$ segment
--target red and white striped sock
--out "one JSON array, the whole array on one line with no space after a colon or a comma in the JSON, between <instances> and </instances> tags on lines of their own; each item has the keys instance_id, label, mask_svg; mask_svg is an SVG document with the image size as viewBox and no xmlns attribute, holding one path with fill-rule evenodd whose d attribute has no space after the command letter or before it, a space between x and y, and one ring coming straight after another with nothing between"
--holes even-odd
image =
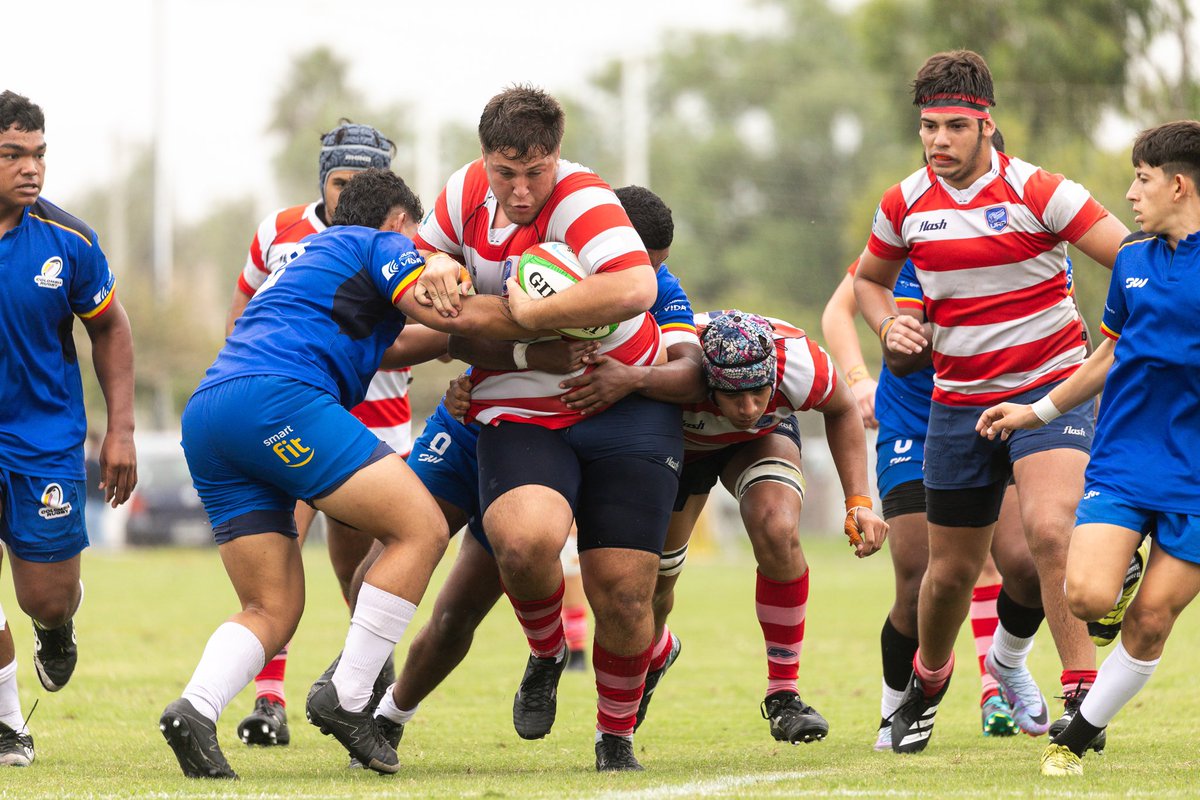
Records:
<instances>
[{"instance_id":1,"label":"red and white striped sock","mask_svg":"<svg viewBox=\"0 0 1200 800\"><path fill-rule=\"evenodd\" d=\"M999 692L998 682L985 669L984 664L986 655L991 645L998 623L997 608L997 599L1001 590L1001 583L978 587L973 588L970 610L970 618L981 679L983 700Z\"/></svg>"},{"instance_id":2,"label":"red and white striped sock","mask_svg":"<svg viewBox=\"0 0 1200 800\"><path fill-rule=\"evenodd\" d=\"M662 634L653 644L651 650L651 660L649 666L650 671L663 669L672 647L673 637L668 626L664 625Z\"/></svg>"},{"instance_id":3,"label":"red and white striped sock","mask_svg":"<svg viewBox=\"0 0 1200 800\"><path fill-rule=\"evenodd\" d=\"M548 598L528 601L520 600L509 594L509 598L534 656L540 658L555 657L564 650L565 636L562 618L562 601L566 583L561 582L556 591Z\"/></svg>"},{"instance_id":4,"label":"red and white striped sock","mask_svg":"<svg viewBox=\"0 0 1200 800\"><path fill-rule=\"evenodd\" d=\"M587 608L586 604L577 604L563 606L562 616L567 646L572 651L581 651L585 649L588 637Z\"/></svg>"},{"instance_id":5,"label":"red and white striped sock","mask_svg":"<svg viewBox=\"0 0 1200 800\"><path fill-rule=\"evenodd\" d=\"M756 612L765 640L768 668L767 696L780 691L797 692L798 666L803 643L809 584L809 569L798 580L783 582L774 581L756 572Z\"/></svg>"},{"instance_id":6,"label":"red and white striped sock","mask_svg":"<svg viewBox=\"0 0 1200 800\"><path fill-rule=\"evenodd\" d=\"M598 695L597 712L597 730L601 733L623 736L632 736L637 710L640 703L650 662L652 648L648 648L640 654L632 656L618 656L607 651L597 642L593 642L593 654L592 659Z\"/></svg>"},{"instance_id":7,"label":"red and white striped sock","mask_svg":"<svg viewBox=\"0 0 1200 800\"><path fill-rule=\"evenodd\" d=\"M286 705L284 690L284 681L290 645L289 641L263 668L254 679L256 690L256 699L266 697L279 704Z\"/></svg>"},{"instance_id":8,"label":"red and white striped sock","mask_svg":"<svg viewBox=\"0 0 1200 800\"><path fill-rule=\"evenodd\" d=\"M921 682L926 697L932 697L943 688L952 675L955 661L955 656L953 651L948 661L936 668L928 668L922 660L919 648L913 662L914 671Z\"/></svg>"}]
</instances>

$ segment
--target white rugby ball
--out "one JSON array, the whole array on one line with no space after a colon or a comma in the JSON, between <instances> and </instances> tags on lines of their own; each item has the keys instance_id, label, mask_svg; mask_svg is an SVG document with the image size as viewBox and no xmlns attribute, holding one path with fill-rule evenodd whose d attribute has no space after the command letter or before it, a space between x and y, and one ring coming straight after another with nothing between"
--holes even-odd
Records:
<instances>
[{"instance_id":1,"label":"white rugby ball","mask_svg":"<svg viewBox=\"0 0 1200 800\"><path fill-rule=\"evenodd\" d=\"M518 264L516 277L519 285L533 299L549 297L583 280L585 274L575 253L567 244L559 242L546 242L535 245L523 253ZM559 329L558 333L571 338L589 340L603 339L618 329L618 323L592 327Z\"/></svg>"}]
</instances>

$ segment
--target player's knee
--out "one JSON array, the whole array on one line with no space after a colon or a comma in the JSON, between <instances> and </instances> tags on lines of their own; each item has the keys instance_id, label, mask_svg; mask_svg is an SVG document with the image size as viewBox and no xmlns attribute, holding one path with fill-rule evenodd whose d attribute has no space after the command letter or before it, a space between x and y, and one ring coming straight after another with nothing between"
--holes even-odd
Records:
<instances>
[{"instance_id":1,"label":"player's knee","mask_svg":"<svg viewBox=\"0 0 1200 800\"><path fill-rule=\"evenodd\" d=\"M931 593L936 602L940 602L969 595L974 586L976 576L972 570L956 562L935 563L930 564L922 583L925 591Z\"/></svg>"},{"instance_id":2,"label":"player's knee","mask_svg":"<svg viewBox=\"0 0 1200 800\"><path fill-rule=\"evenodd\" d=\"M431 621L431 629L438 643L448 643L471 638L484 617L472 609L451 606L442 608L435 608ZM445 644L438 644L440 649Z\"/></svg>"},{"instance_id":3,"label":"player's knee","mask_svg":"<svg viewBox=\"0 0 1200 800\"><path fill-rule=\"evenodd\" d=\"M1107 614L1114 607L1120 592L1120 586L1106 581L1088 580L1068 573L1065 586L1068 608L1075 617L1084 621L1095 621Z\"/></svg>"},{"instance_id":4,"label":"player's knee","mask_svg":"<svg viewBox=\"0 0 1200 800\"><path fill-rule=\"evenodd\" d=\"M521 576L535 576L546 572L551 564L558 565L560 548L554 546L548 536L537 539L532 538L523 540L516 546L507 546L493 540L496 559L501 574L510 578Z\"/></svg>"},{"instance_id":5,"label":"player's knee","mask_svg":"<svg viewBox=\"0 0 1200 800\"><path fill-rule=\"evenodd\" d=\"M644 624L652 615L652 599L633 587L614 587L599 593L594 604L594 608L597 625L603 624L625 631L633 630Z\"/></svg>"}]
</instances>

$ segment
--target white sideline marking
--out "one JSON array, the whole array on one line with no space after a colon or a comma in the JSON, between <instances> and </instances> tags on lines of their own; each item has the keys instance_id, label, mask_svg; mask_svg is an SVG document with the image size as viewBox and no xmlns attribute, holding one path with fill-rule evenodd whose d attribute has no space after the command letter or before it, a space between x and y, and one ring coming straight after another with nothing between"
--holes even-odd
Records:
<instances>
[{"instance_id":1,"label":"white sideline marking","mask_svg":"<svg viewBox=\"0 0 1200 800\"><path fill-rule=\"evenodd\" d=\"M608 792L592 796L596 800L660 800L664 798L718 796L728 795L741 788L754 785L777 783L785 781L797 781L812 777L815 773L805 772L788 772L784 773L760 773L726 777L677 785L666 785L631 791L625 790Z\"/></svg>"}]
</instances>

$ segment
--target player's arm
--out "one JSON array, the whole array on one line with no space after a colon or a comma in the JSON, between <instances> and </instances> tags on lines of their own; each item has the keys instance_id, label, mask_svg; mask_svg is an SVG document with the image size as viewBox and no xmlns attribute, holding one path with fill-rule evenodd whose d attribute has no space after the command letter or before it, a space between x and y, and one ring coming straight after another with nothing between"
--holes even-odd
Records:
<instances>
[{"instance_id":1,"label":"player's arm","mask_svg":"<svg viewBox=\"0 0 1200 800\"><path fill-rule=\"evenodd\" d=\"M1102 391L1109 370L1114 360L1115 341L1106 337L1075 372L1041 399L1032 404L1003 403L983 411L975 429L990 440L998 435L1005 441L1014 430L1038 428L1047 423L1064 411L1071 409L1097 395Z\"/></svg>"},{"instance_id":2,"label":"player's arm","mask_svg":"<svg viewBox=\"0 0 1200 800\"><path fill-rule=\"evenodd\" d=\"M449 352L452 357L481 368L491 370L507 370L532 369L557 374L566 374L583 368L586 364L585 357L599 349L600 342L557 338L539 342L499 341L450 336Z\"/></svg>"},{"instance_id":3,"label":"player's arm","mask_svg":"<svg viewBox=\"0 0 1200 800\"><path fill-rule=\"evenodd\" d=\"M454 335L510 340L541 335L549 332L532 332L515 322L507 302L504 298L488 295L476 295L461 298L462 309L454 316L444 316L433 307L420 304L412 291L404 291L395 302L396 307L409 318L433 330Z\"/></svg>"},{"instance_id":4,"label":"player's arm","mask_svg":"<svg viewBox=\"0 0 1200 800\"><path fill-rule=\"evenodd\" d=\"M822 331L827 348L839 368L856 399L864 424L869 428L878 428L878 422L875 416L875 394L877 383L865 363L854 317L858 310L854 293L853 276L847 272L824 308L821 319Z\"/></svg>"},{"instance_id":5,"label":"player's arm","mask_svg":"<svg viewBox=\"0 0 1200 800\"><path fill-rule=\"evenodd\" d=\"M897 352L882 346L883 357L889 371L899 377L904 377L932 365L932 349L927 347L914 354ZM925 318L924 310L907 304L898 304L898 311L901 316L906 316L916 319L920 326L920 334L927 341L931 340L932 336L931 328Z\"/></svg>"},{"instance_id":6,"label":"player's arm","mask_svg":"<svg viewBox=\"0 0 1200 800\"><path fill-rule=\"evenodd\" d=\"M462 307L462 297L468 293L468 289L463 285L464 275L462 264L451 255L441 251L417 248L417 252L425 261L425 266L413 287L412 292L420 305L430 307L443 316L455 316Z\"/></svg>"},{"instance_id":7,"label":"player's arm","mask_svg":"<svg viewBox=\"0 0 1200 800\"><path fill-rule=\"evenodd\" d=\"M1122 242L1130 233L1123 223L1110 213L1101 218L1081 237L1074 243L1076 247L1098 263L1111 270L1115 261L1118 250Z\"/></svg>"},{"instance_id":8,"label":"player's arm","mask_svg":"<svg viewBox=\"0 0 1200 800\"><path fill-rule=\"evenodd\" d=\"M651 399L678 404L700 402L707 397L708 391L701 372L702 350L697 344L681 341L667 349L668 362L659 365L631 366L604 355L589 357L588 362L594 364L594 368L583 374L565 380L558 385L568 392L562 397L566 406L585 414L594 413L613 404L634 391Z\"/></svg>"},{"instance_id":9,"label":"player's arm","mask_svg":"<svg viewBox=\"0 0 1200 800\"><path fill-rule=\"evenodd\" d=\"M239 283L235 285L227 316L225 333L228 337L232 332L237 319L241 316L251 299L251 295L247 295L242 289Z\"/></svg>"},{"instance_id":10,"label":"player's arm","mask_svg":"<svg viewBox=\"0 0 1200 800\"><path fill-rule=\"evenodd\" d=\"M923 333L920 321L908 315L901 315L896 304L893 289L903 264L902 260L887 261L871 253L868 249L863 252L854 279L854 290L859 310L870 327L879 334L885 350L908 354L917 354L929 345Z\"/></svg>"},{"instance_id":11,"label":"player's arm","mask_svg":"<svg viewBox=\"0 0 1200 800\"><path fill-rule=\"evenodd\" d=\"M508 278L507 289L513 318L528 329L549 329L598 326L625 321L651 308L657 296L657 279L649 262L623 269L591 274L578 283L551 296L534 300L523 291L515 278Z\"/></svg>"},{"instance_id":12,"label":"player's arm","mask_svg":"<svg viewBox=\"0 0 1200 800\"><path fill-rule=\"evenodd\" d=\"M879 550L886 537L888 525L871 510L870 491L867 464L867 452L865 432L855 399L843 380L837 380L830 398L818 410L823 414L828 444L847 502L847 534L852 524L861 537L858 543L851 539L857 557L865 557Z\"/></svg>"},{"instance_id":13,"label":"player's arm","mask_svg":"<svg viewBox=\"0 0 1200 800\"><path fill-rule=\"evenodd\" d=\"M443 357L448 351L448 334L416 323L407 323L395 341L385 351L380 364L380 369L397 369L412 366Z\"/></svg>"},{"instance_id":14,"label":"player's arm","mask_svg":"<svg viewBox=\"0 0 1200 800\"><path fill-rule=\"evenodd\" d=\"M101 479L100 487L104 489L106 502L115 507L127 501L137 482L137 468L134 441L134 379L133 340L129 318L117 297L112 296L109 307L95 317L81 319L92 344L92 358L99 385L104 396L107 410L107 428L100 451Z\"/></svg>"}]
</instances>

